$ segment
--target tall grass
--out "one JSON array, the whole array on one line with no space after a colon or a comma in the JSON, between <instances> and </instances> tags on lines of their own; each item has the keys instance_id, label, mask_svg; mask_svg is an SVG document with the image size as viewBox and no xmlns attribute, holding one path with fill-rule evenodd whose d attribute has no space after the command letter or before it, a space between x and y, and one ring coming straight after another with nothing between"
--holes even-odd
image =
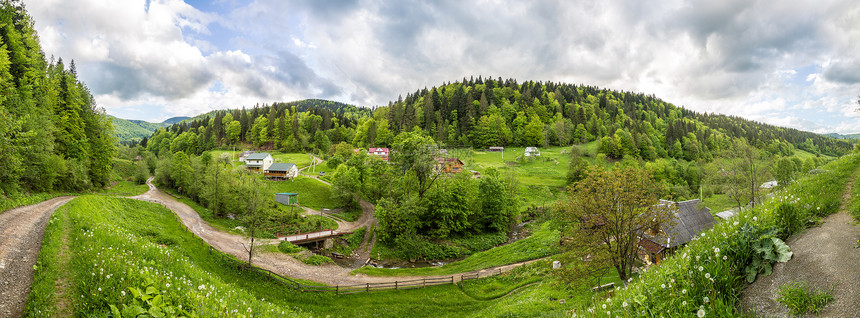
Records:
<instances>
[{"instance_id":1,"label":"tall grass","mask_svg":"<svg viewBox=\"0 0 860 318\"><path fill-rule=\"evenodd\" d=\"M860 163L860 155L854 154L845 156L823 167L824 173L805 177L783 190L776 192L774 198L727 221L717 223L712 230L703 233L685 247L677 251L675 255L667 258L659 265L648 269L627 287L617 291L616 295L584 311L579 311L579 315L605 317L650 317L673 316L692 317L701 313L707 316L732 317L740 315L736 308L745 283L743 270L748 264L741 264L755 251L732 249L741 245L733 243L740 238L739 229L747 224L764 229L778 228L777 206L787 204L796 208L804 225L815 219L836 212L847 180L855 171Z\"/></svg>"}]
</instances>

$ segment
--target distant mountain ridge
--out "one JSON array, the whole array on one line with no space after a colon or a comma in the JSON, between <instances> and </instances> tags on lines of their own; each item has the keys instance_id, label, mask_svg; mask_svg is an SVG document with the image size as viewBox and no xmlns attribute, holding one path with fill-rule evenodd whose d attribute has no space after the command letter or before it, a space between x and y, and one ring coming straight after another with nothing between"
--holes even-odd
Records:
<instances>
[{"instance_id":1,"label":"distant mountain ridge","mask_svg":"<svg viewBox=\"0 0 860 318\"><path fill-rule=\"evenodd\" d=\"M107 116L112 120L114 129L113 136L120 142L139 141L146 137L150 137L157 128L170 126L171 124L166 121L161 123L152 123L141 120L131 120L123 119L112 116ZM184 118L182 117L175 117L167 120L170 120L176 118Z\"/></svg>"},{"instance_id":2,"label":"distant mountain ridge","mask_svg":"<svg viewBox=\"0 0 860 318\"><path fill-rule=\"evenodd\" d=\"M829 133L823 135L836 139L860 139L860 133L844 135L836 133Z\"/></svg>"},{"instance_id":3,"label":"distant mountain ridge","mask_svg":"<svg viewBox=\"0 0 860 318\"><path fill-rule=\"evenodd\" d=\"M162 124L169 125L175 124L180 122L191 118L192 117L187 117L179 116L177 117L173 117L166 120L162 122Z\"/></svg>"}]
</instances>

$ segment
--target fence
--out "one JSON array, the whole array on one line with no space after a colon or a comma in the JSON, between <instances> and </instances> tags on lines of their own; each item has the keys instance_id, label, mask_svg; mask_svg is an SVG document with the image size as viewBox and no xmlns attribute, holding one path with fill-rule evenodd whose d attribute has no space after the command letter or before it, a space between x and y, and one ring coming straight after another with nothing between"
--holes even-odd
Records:
<instances>
[{"instance_id":1,"label":"fence","mask_svg":"<svg viewBox=\"0 0 860 318\"><path fill-rule=\"evenodd\" d=\"M403 290L421 288L432 286L455 284L457 275L433 278L428 278L400 281L346 285L337 285L333 286L325 285L306 285L289 278L265 269L254 266L249 268L244 266L244 262L237 259L210 246L210 253L214 251L224 260L231 261L247 270L253 271L268 276L272 279L294 290L302 292L332 292L338 295L342 295L369 292L388 290ZM475 279L495 276L503 273L503 269L499 268L485 273L464 274L459 276L460 282Z\"/></svg>"}]
</instances>

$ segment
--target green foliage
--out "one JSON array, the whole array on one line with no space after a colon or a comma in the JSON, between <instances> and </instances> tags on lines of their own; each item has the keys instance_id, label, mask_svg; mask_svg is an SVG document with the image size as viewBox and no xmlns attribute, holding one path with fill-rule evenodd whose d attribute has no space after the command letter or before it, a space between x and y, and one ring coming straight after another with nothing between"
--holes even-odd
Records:
<instances>
[{"instance_id":1,"label":"green foliage","mask_svg":"<svg viewBox=\"0 0 860 318\"><path fill-rule=\"evenodd\" d=\"M107 116L111 120L114 128L113 136L120 142L140 141L144 138L149 138L157 129L170 125L165 123L151 123L140 120L129 120L117 118L112 116Z\"/></svg>"},{"instance_id":2,"label":"green foliage","mask_svg":"<svg viewBox=\"0 0 860 318\"><path fill-rule=\"evenodd\" d=\"M760 272L764 277L770 275L772 271L772 264L776 262L786 262L792 257L792 253L789 248L782 240L777 237L778 228L763 229L753 224L745 223L739 228L737 238L731 242L730 248L726 253L730 256L740 265L744 265L743 273L748 283L753 283Z\"/></svg>"},{"instance_id":3,"label":"green foliage","mask_svg":"<svg viewBox=\"0 0 860 318\"><path fill-rule=\"evenodd\" d=\"M788 283L781 286L777 292L778 296L777 301L789 308L791 314L796 315L803 315L807 313L818 313L834 298L828 291L813 291L803 282L795 283Z\"/></svg>"},{"instance_id":4,"label":"green foliage","mask_svg":"<svg viewBox=\"0 0 860 318\"><path fill-rule=\"evenodd\" d=\"M316 254L309 254L311 255L297 256L295 257L299 258L305 264L317 266L327 264L333 264L334 262L329 257Z\"/></svg>"},{"instance_id":5,"label":"green foliage","mask_svg":"<svg viewBox=\"0 0 860 318\"><path fill-rule=\"evenodd\" d=\"M181 308L165 302L165 295L154 286L152 279L146 278L139 289L135 287L128 287L131 297L131 304L122 304L121 311L116 305L110 304L110 309L112 316L116 318L129 317L151 318L166 317L196 317L196 315L189 313Z\"/></svg>"},{"instance_id":6,"label":"green foliage","mask_svg":"<svg viewBox=\"0 0 860 318\"><path fill-rule=\"evenodd\" d=\"M290 254L297 253L303 250L305 250L299 246L294 245L291 243L287 241L281 241L278 245L277 247L279 251L286 254Z\"/></svg>"},{"instance_id":7,"label":"green foliage","mask_svg":"<svg viewBox=\"0 0 860 318\"><path fill-rule=\"evenodd\" d=\"M776 208L776 220L779 231L779 238L786 239L791 235L803 228L804 224L801 222L806 219L806 216L802 215L800 210L790 203L783 203Z\"/></svg>"}]
</instances>

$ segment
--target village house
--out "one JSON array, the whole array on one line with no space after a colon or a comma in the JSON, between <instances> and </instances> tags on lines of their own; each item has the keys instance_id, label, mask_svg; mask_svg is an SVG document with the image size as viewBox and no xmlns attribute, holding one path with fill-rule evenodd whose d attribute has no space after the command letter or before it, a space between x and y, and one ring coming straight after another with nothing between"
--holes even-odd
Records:
<instances>
[{"instance_id":1,"label":"village house","mask_svg":"<svg viewBox=\"0 0 860 318\"><path fill-rule=\"evenodd\" d=\"M524 152L524 156L528 157L531 156L540 156L540 151L535 147L526 147Z\"/></svg>"},{"instance_id":2,"label":"village house","mask_svg":"<svg viewBox=\"0 0 860 318\"><path fill-rule=\"evenodd\" d=\"M447 174L458 173L463 171L463 162L457 158L434 158L437 162L436 169L437 173L449 173Z\"/></svg>"},{"instance_id":3,"label":"village house","mask_svg":"<svg viewBox=\"0 0 860 318\"><path fill-rule=\"evenodd\" d=\"M387 162L389 161L389 149L387 148L370 148L369 147L368 152L369 155L373 155L378 157L384 161Z\"/></svg>"},{"instance_id":4,"label":"village house","mask_svg":"<svg viewBox=\"0 0 860 318\"><path fill-rule=\"evenodd\" d=\"M707 207L700 207L700 201L697 199L674 203L676 202L661 200L661 204L676 204L678 209L671 218L670 224L659 224L647 230L642 234L638 244L640 249L640 256L646 264L659 263L666 254L687 243L692 240L694 236L699 234L712 228L715 222L714 218Z\"/></svg>"},{"instance_id":5,"label":"village house","mask_svg":"<svg viewBox=\"0 0 860 318\"><path fill-rule=\"evenodd\" d=\"M242 151L239 156L239 161L245 163L248 156L256 152L254 151Z\"/></svg>"},{"instance_id":6,"label":"village house","mask_svg":"<svg viewBox=\"0 0 860 318\"><path fill-rule=\"evenodd\" d=\"M264 171L269 168L273 164L273 160L272 156L268 153L254 153L247 156L245 160L245 163L248 170L258 172Z\"/></svg>"},{"instance_id":7,"label":"village house","mask_svg":"<svg viewBox=\"0 0 860 318\"><path fill-rule=\"evenodd\" d=\"M264 174L267 178L272 179L283 180L295 178L298 174L298 170L295 164L289 163L273 163L266 169L264 169Z\"/></svg>"}]
</instances>

